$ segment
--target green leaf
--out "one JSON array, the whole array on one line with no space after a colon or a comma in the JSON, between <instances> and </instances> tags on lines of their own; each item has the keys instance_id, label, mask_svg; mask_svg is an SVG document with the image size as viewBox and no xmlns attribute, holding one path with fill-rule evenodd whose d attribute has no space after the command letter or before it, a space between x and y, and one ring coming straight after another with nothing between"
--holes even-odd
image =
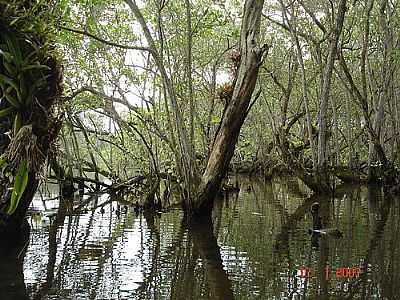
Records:
<instances>
[{"instance_id":1,"label":"green leaf","mask_svg":"<svg viewBox=\"0 0 400 300\"><path fill-rule=\"evenodd\" d=\"M10 107L6 108L2 110L0 110L0 118L10 115L15 110L14 107Z\"/></svg>"},{"instance_id":2,"label":"green leaf","mask_svg":"<svg viewBox=\"0 0 400 300\"><path fill-rule=\"evenodd\" d=\"M35 64L31 64L33 65L29 65L22 68L22 71L34 70L38 69L39 70L51 70L50 67L49 67L45 65Z\"/></svg>"},{"instance_id":3,"label":"green leaf","mask_svg":"<svg viewBox=\"0 0 400 300\"><path fill-rule=\"evenodd\" d=\"M14 120L14 135L16 135L22 126L22 117L20 113L21 112L18 112L15 117Z\"/></svg>"},{"instance_id":4,"label":"green leaf","mask_svg":"<svg viewBox=\"0 0 400 300\"><path fill-rule=\"evenodd\" d=\"M12 87L5 89L3 85L0 82L0 85L4 91L4 96L9 103L14 107L18 109L20 106L19 102L18 101L10 92L12 91Z\"/></svg>"},{"instance_id":5,"label":"green leaf","mask_svg":"<svg viewBox=\"0 0 400 300\"><path fill-rule=\"evenodd\" d=\"M14 62L18 65L20 66L22 64L23 58L19 45L17 40L11 36L7 36L6 34L5 39L6 43L8 47L9 52L10 52L14 54Z\"/></svg>"},{"instance_id":6,"label":"green leaf","mask_svg":"<svg viewBox=\"0 0 400 300\"><path fill-rule=\"evenodd\" d=\"M8 73L9 73L10 76L15 77L17 74L17 70L12 64L5 61L4 61L3 65Z\"/></svg>"},{"instance_id":7,"label":"green leaf","mask_svg":"<svg viewBox=\"0 0 400 300\"><path fill-rule=\"evenodd\" d=\"M22 100L26 102L27 93L28 93L26 84L24 74L22 73L20 73L19 77L18 75L19 80L19 84L20 92Z\"/></svg>"},{"instance_id":8,"label":"green leaf","mask_svg":"<svg viewBox=\"0 0 400 300\"><path fill-rule=\"evenodd\" d=\"M4 167L7 163L7 159L5 153L3 153L0 157L0 169L3 169Z\"/></svg>"},{"instance_id":9,"label":"green leaf","mask_svg":"<svg viewBox=\"0 0 400 300\"><path fill-rule=\"evenodd\" d=\"M4 51L0 49L0 55L4 57L5 61L9 63L13 62L13 58L12 54L6 51Z\"/></svg>"},{"instance_id":10,"label":"green leaf","mask_svg":"<svg viewBox=\"0 0 400 300\"><path fill-rule=\"evenodd\" d=\"M18 22L19 18L16 18L10 22L10 26L12 26L16 23Z\"/></svg>"},{"instance_id":11,"label":"green leaf","mask_svg":"<svg viewBox=\"0 0 400 300\"><path fill-rule=\"evenodd\" d=\"M218 116L212 116L211 121L212 124L219 124L221 120L222 119Z\"/></svg>"},{"instance_id":12,"label":"green leaf","mask_svg":"<svg viewBox=\"0 0 400 300\"><path fill-rule=\"evenodd\" d=\"M20 164L17 171L15 179L9 207L7 211L7 215L12 215L14 213L18 206L20 200L26 188L28 181L28 174L27 161L23 160Z\"/></svg>"},{"instance_id":13,"label":"green leaf","mask_svg":"<svg viewBox=\"0 0 400 300\"><path fill-rule=\"evenodd\" d=\"M26 56L23 61L22 63L22 67L26 66L34 61L35 57L36 55L37 57L37 52L38 51L34 50L32 52L27 55ZM28 42L32 45L30 46L34 46L34 44L33 44L28 40L25 41Z\"/></svg>"},{"instance_id":14,"label":"green leaf","mask_svg":"<svg viewBox=\"0 0 400 300\"><path fill-rule=\"evenodd\" d=\"M19 91L18 84L15 82L10 78L2 74L0 74L0 83L9 85L10 86L15 89L15 90L17 94L17 98L19 99L21 98L20 95Z\"/></svg>"}]
</instances>

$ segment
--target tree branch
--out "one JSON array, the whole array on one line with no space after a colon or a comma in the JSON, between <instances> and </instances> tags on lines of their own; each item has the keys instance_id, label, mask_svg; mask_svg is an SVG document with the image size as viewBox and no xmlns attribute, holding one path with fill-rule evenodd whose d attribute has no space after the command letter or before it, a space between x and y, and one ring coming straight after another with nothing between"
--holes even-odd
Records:
<instances>
[{"instance_id":1,"label":"tree branch","mask_svg":"<svg viewBox=\"0 0 400 300\"><path fill-rule=\"evenodd\" d=\"M65 30L71 32L89 37L104 44L114 47L124 49L130 50L145 51L152 53L153 53L153 50L147 47L137 46L127 45L123 45L109 41L103 39L89 32L76 29L70 28L60 25L56 26L63 30Z\"/></svg>"}]
</instances>

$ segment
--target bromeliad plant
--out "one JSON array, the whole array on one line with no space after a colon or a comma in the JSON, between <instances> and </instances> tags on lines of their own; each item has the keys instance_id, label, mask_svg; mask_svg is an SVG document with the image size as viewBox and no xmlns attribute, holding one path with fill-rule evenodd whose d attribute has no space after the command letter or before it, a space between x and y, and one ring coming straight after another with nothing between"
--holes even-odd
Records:
<instances>
[{"instance_id":1,"label":"bromeliad plant","mask_svg":"<svg viewBox=\"0 0 400 300\"><path fill-rule=\"evenodd\" d=\"M34 42L28 40L20 41L11 33L4 31L1 35L0 54L2 61L2 72L0 75L0 86L2 93L1 100L7 100L8 106L0 111L0 117L5 117L14 114L14 134L16 134L22 125L22 115L25 109L31 106L37 91L42 89L45 85L47 76L43 74L42 70L51 70L48 66L40 64L40 49L35 46Z\"/></svg>"},{"instance_id":2,"label":"bromeliad plant","mask_svg":"<svg viewBox=\"0 0 400 300\"><path fill-rule=\"evenodd\" d=\"M3 29L1 34L0 55L1 70L0 77L0 88L1 92L0 103L0 118L7 118L12 121L12 125L11 132L8 133L11 139L6 151L2 156L1 162L3 174L9 181L12 186L12 190L9 204L6 213L10 215L14 213L23 194L27 185L29 174L29 170L36 171L44 160L43 155L37 146L35 137L32 132L32 125L26 125L30 122L31 112L35 102L40 105L36 95L46 87L46 81L49 76L44 73L44 71L50 71L49 67L40 63L43 59L39 49L34 42L26 39L22 40L23 36L18 37L12 32Z\"/></svg>"},{"instance_id":3,"label":"bromeliad plant","mask_svg":"<svg viewBox=\"0 0 400 300\"><path fill-rule=\"evenodd\" d=\"M55 101L60 99L61 89L61 70L56 58L56 54L48 40L47 27L40 24L47 18L46 10L50 9L50 4L43 1L6 1L0 0L0 159L0 189L2 193L0 201L0 212L10 216L15 213L29 184L34 185L37 181L36 177L48 154L51 144L54 140L61 125L60 118L56 116L54 105ZM40 12L42 18L32 18Z\"/></svg>"},{"instance_id":4,"label":"bromeliad plant","mask_svg":"<svg viewBox=\"0 0 400 300\"><path fill-rule=\"evenodd\" d=\"M12 190L10 202L6 212L8 215L12 215L15 211L24 192L28 182L28 173L27 162L28 161L24 160L20 163L16 172L15 178L13 178L11 171L5 172L8 166L7 164L6 157L3 155L0 159L0 168L2 168L2 173L9 177L10 181L14 182Z\"/></svg>"}]
</instances>

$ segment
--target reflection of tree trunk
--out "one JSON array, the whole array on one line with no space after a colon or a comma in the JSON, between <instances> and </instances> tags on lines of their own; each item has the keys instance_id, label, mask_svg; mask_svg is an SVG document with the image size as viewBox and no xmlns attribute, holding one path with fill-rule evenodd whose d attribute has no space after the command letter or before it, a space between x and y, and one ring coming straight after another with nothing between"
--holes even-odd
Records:
<instances>
[{"instance_id":1,"label":"reflection of tree trunk","mask_svg":"<svg viewBox=\"0 0 400 300\"><path fill-rule=\"evenodd\" d=\"M49 257L47 265L46 276L45 282L42 283L40 289L37 294L32 299L42 299L43 296L47 294L48 291L52 285L54 277L54 270L56 261L57 253L57 235L59 227L63 226L66 214L67 208L67 200L61 199L57 214L55 219L49 230Z\"/></svg>"},{"instance_id":2,"label":"reflection of tree trunk","mask_svg":"<svg viewBox=\"0 0 400 300\"><path fill-rule=\"evenodd\" d=\"M148 247L152 246L151 252L151 264L147 273L144 280L136 290L139 297L141 299L151 294L151 289L154 288L154 293L158 292L158 290L162 288L160 286L161 282L157 278L160 266L161 257L160 256L160 231L156 223L156 219L157 215L153 212L147 210L144 212L144 216L146 223L147 227L150 232L150 237L151 243L148 243Z\"/></svg>"},{"instance_id":3,"label":"reflection of tree trunk","mask_svg":"<svg viewBox=\"0 0 400 300\"><path fill-rule=\"evenodd\" d=\"M320 242L320 247L318 263L316 270L317 270L317 274L320 287L317 298L320 299L329 299L328 288L328 281L326 277L326 267L329 267L328 263L329 253L329 242L328 237L322 236ZM320 209L320 213L321 217L324 222L323 226L329 228L330 218L330 202L326 201L320 201L321 205Z\"/></svg>"},{"instance_id":4,"label":"reflection of tree trunk","mask_svg":"<svg viewBox=\"0 0 400 300\"><path fill-rule=\"evenodd\" d=\"M399 219L400 208L399 203L395 203L391 211L391 224L389 232L390 234L389 239L390 241L388 247L388 262L386 270L386 274L382 277L386 279L382 284L382 295L388 299L399 299L400 293L396 284L400 282L400 275L398 270L400 270L400 262L399 253L398 242L400 238L400 217Z\"/></svg>"},{"instance_id":5,"label":"reflection of tree trunk","mask_svg":"<svg viewBox=\"0 0 400 300\"><path fill-rule=\"evenodd\" d=\"M171 299L183 299L181 300L197 299L196 290L195 284L198 279L195 275L195 271L197 263L198 257L197 251L193 245L192 239L189 234L185 242L182 239L180 245L176 252L175 265L174 275L171 281ZM182 228L185 228L184 224L182 224Z\"/></svg>"},{"instance_id":6,"label":"reflection of tree trunk","mask_svg":"<svg viewBox=\"0 0 400 300\"><path fill-rule=\"evenodd\" d=\"M210 299L218 299L225 300L234 299L231 283L226 272L223 267L220 250L216 238L213 233L213 227L210 217L205 217L192 222L189 227L189 232L193 239L194 246L198 252L203 264L206 278L210 292Z\"/></svg>"},{"instance_id":7,"label":"reflection of tree trunk","mask_svg":"<svg viewBox=\"0 0 400 300\"><path fill-rule=\"evenodd\" d=\"M0 257L0 299L9 300L28 300L29 298L27 293L25 284L24 280L23 267L23 260L13 258L5 257Z\"/></svg>"},{"instance_id":8,"label":"reflection of tree trunk","mask_svg":"<svg viewBox=\"0 0 400 300\"><path fill-rule=\"evenodd\" d=\"M344 207L345 214L346 218L345 218L347 225L345 231L347 233L345 237L346 239L346 249L345 256L346 254L346 259L349 259L353 250L352 248L352 244L354 233L355 224L354 223L356 222L354 206L355 206L354 199L360 199L361 195L360 197L359 189L355 190L357 191L352 191L348 193L348 199L345 200Z\"/></svg>"},{"instance_id":9,"label":"reflection of tree trunk","mask_svg":"<svg viewBox=\"0 0 400 300\"><path fill-rule=\"evenodd\" d=\"M217 238L221 226L222 220L223 203L222 199L221 201L216 201L216 202L213 207L212 221L214 225L214 234ZM236 199L235 200L239 199L238 198L238 193L231 195L229 193L225 193L227 194L224 194L225 201L228 202L232 200L231 197Z\"/></svg>"},{"instance_id":10,"label":"reflection of tree trunk","mask_svg":"<svg viewBox=\"0 0 400 300\"><path fill-rule=\"evenodd\" d=\"M24 280L23 265L24 258L29 241L30 231L30 226L25 218L23 220L22 235L17 237L16 243L11 246L7 245L7 241L1 240L0 247L0 299L19 300L30 299L28 297Z\"/></svg>"},{"instance_id":11,"label":"reflection of tree trunk","mask_svg":"<svg viewBox=\"0 0 400 300\"><path fill-rule=\"evenodd\" d=\"M368 185L367 195L368 205L368 217L370 233L371 235L373 234L377 224L377 215L379 211L379 203L381 202L382 198L381 189L379 185L375 185L369 184L371 185Z\"/></svg>"},{"instance_id":12,"label":"reflection of tree trunk","mask_svg":"<svg viewBox=\"0 0 400 300\"><path fill-rule=\"evenodd\" d=\"M90 293L89 299L97 299L98 286L102 281L105 274L106 265L110 260L113 261L114 250L114 246L117 240L121 238L125 232L126 229L131 228L133 223L134 223L135 217L132 213L131 215L126 215L124 219L121 219L119 223L112 225L112 219L110 216L109 236L107 240L102 243L103 247L103 254L99 257L98 262L98 267L96 271L96 275L93 280L93 284ZM112 213L112 209L110 206L110 213Z\"/></svg>"},{"instance_id":13,"label":"reflection of tree trunk","mask_svg":"<svg viewBox=\"0 0 400 300\"><path fill-rule=\"evenodd\" d=\"M371 219L369 220L373 220L372 227L371 237L366 257L364 261L363 267L362 282L363 287L362 291L364 296L369 295L368 287L370 286L369 282L369 278L370 272L367 271L369 266L373 264L373 258L377 255L384 257L384 252L380 252L378 247L382 239L384 234L384 230L388 217L390 210L392 200L390 196L383 197L382 191L380 187L372 185L368 187L368 201ZM384 270L376 270L373 266L371 272L381 273L375 278L380 278L382 275Z\"/></svg>"},{"instance_id":14,"label":"reflection of tree trunk","mask_svg":"<svg viewBox=\"0 0 400 300\"><path fill-rule=\"evenodd\" d=\"M349 294L343 299L353 299L356 292L360 291L361 295L361 299L369 299L371 294L371 278L370 280L371 271L375 272L380 270L374 270L368 271L368 269L372 264L373 257L378 254L377 249L379 243L382 239L384 233L384 229L388 218L393 199L388 195L382 199L383 194L382 194L380 189L377 189L377 186L369 186L368 197L370 216L380 215L379 219L374 221L371 227L369 244L366 256L363 261L362 270L359 280L354 282L349 288ZM377 203L382 203L381 207L378 207ZM379 253L379 255L384 256L384 253ZM381 277L380 273L376 278Z\"/></svg>"},{"instance_id":15,"label":"reflection of tree trunk","mask_svg":"<svg viewBox=\"0 0 400 300\"><path fill-rule=\"evenodd\" d=\"M290 230L296 227L297 222L300 222L303 218L309 211L311 204L318 199L316 196L312 196L304 201L296 210L295 212L289 215L286 219L288 221L282 225L281 230L276 236L276 241L273 249L281 251L289 247L289 234Z\"/></svg>"}]
</instances>

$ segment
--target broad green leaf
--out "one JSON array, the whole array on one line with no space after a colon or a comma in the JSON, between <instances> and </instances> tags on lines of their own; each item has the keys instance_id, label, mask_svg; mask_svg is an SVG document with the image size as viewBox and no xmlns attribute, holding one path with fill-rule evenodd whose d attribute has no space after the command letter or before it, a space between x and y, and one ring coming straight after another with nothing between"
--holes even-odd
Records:
<instances>
[{"instance_id":1,"label":"broad green leaf","mask_svg":"<svg viewBox=\"0 0 400 300\"><path fill-rule=\"evenodd\" d=\"M10 204L9 209L8 207L7 213L8 215L12 215L14 213L18 206L20 200L26 188L28 181L28 174L27 161L23 160L20 164L17 171L15 178L14 185L11 197Z\"/></svg>"}]
</instances>

